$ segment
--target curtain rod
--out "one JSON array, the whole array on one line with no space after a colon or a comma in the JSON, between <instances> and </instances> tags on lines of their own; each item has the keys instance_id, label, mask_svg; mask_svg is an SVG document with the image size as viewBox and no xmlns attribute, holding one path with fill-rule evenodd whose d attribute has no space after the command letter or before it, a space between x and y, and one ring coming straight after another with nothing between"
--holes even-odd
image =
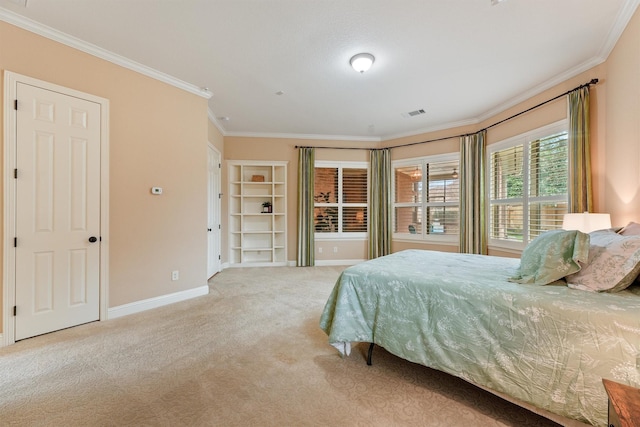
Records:
<instances>
[{"instance_id":1,"label":"curtain rod","mask_svg":"<svg viewBox=\"0 0 640 427\"><path fill-rule=\"evenodd\" d=\"M347 150L371 150L375 148L354 147L339 147L319 146L300 146L296 145L295 148L311 148L326 149Z\"/></svg>"},{"instance_id":2,"label":"curtain rod","mask_svg":"<svg viewBox=\"0 0 640 427\"><path fill-rule=\"evenodd\" d=\"M569 94L572 92L598 83L600 79L594 78L588 82L574 88L554 97L504 119L490 125L477 132L484 131L499 125L505 122L520 116ZM390 149L410 146L456 138L459 138L475 134L476 132L473 133L469 133L450 136L415 142L390 147L386 147ZM371 148L351 147L339 147L313 146L297 146L296 144L295 148L307 148L330 149L368 150L372 150Z\"/></svg>"}]
</instances>

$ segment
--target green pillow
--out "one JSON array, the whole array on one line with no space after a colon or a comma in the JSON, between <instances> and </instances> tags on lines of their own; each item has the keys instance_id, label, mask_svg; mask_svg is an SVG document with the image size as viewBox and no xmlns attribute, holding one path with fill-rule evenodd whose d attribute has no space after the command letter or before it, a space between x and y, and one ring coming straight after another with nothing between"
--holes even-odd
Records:
<instances>
[{"instance_id":1,"label":"green pillow","mask_svg":"<svg viewBox=\"0 0 640 427\"><path fill-rule=\"evenodd\" d=\"M528 244L521 256L521 262L517 275L508 280L517 283L544 285L554 282L577 272L582 268L579 262L586 263L588 259L590 239L589 235L576 230L552 230L543 233Z\"/></svg>"}]
</instances>

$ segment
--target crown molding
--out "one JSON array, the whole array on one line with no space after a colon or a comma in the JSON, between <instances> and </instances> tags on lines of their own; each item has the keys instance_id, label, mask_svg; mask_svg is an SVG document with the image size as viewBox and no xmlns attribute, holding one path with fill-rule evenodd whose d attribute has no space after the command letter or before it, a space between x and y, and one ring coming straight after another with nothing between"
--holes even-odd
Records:
<instances>
[{"instance_id":1,"label":"crown molding","mask_svg":"<svg viewBox=\"0 0 640 427\"><path fill-rule=\"evenodd\" d=\"M270 138L287 139L321 140L342 141L367 142L379 142L383 140L379 137L350 136L340 135L303 134L273 133L236 132L226 132L225 136L234 137Z\"/></svg>"},{"instance_id":2,"label":"crown molding","mask_svg":"<svg viewBox=\"0 0 640 427\"><path fill-rule=\"evenodd\" d=\"M159 71L126 58L65 33L52 28L20 15L4 8L0 7L0 20L52 40L94 56L144 75L207 99L211 98L214 95L208 90L186 82Z\"/></svg>"},{"instance_id":3,"label":"crown molding","mask_svg":"<svg viewBox=\"0 0 640 427\"><path fill-rule=\"evenodd\" d=\"M453 129L459 127L477 124L480 123L478 119L473 118L473 119L464 120L453 122L446 123L439 125L423 128L413 131L404 132L404 133L386 135L380 139L384 142L401 138L416 136L423 134L442 130Z\"/></svg>"},{"instance_id":4,"label":"crown molding","mask_svg":"<svg viewBox=\"0 0 640 427\"><path fill-rule=\"evenodd\" d=\"M541 84L511 99L507 102L500 105L484 113L476 119L477 123L487 120L503 112L508 109L528 100L539 94L576 76L604 62L603 58L595 57L581 64L576 67L556 76L552 79L548 80Z\"/></svg>"},{"instance_id":5,"label":"crown molding","mask_svg":"<svg viewBox=\"0 0 640 427\"><path fill-rule=\"evenodd\" d=\"M606 61L611 52L640 4L640 0L627 0L623 4L607 37L604 41L597 55L581 64L537 86L482 114L478 117L402 133L386 135L379 137L335 135L303 134L239 132L226 132L210 109L208 109L208 118L223 136L320 140L356 141L365 142L384 142L401 138L415 136L426 133L480 123L549 89ZM52 40L165 83L199 96L209 100L213 95L209 90L202 88L126 58L65 33L42 24L4 8L0 6L0 20Z\"/></svg>"},{"instance_id":6,"label":"crown molding","mask_svg":"<svg viewBox=\"0 0 640 427\"><path fill-rule=\"evenodd\" d=\"M640 0L627 0L621 8L616 18L615 22L608 35L605 39L598 55L600 58L601 56L603 62L606 60L618 41L634 14L640 4Z\"/></svg>"},{"instance_id":7,"label":"crown molding","mask_svg":"<svg viewBox=\"0 0 640 427\"><path fill-rule=\"evenodd\" d=\"M640 4L640 0L627 0L623 5L620 10L613 26L597 55L573 68L562 73L549 80L490 110L486 112L477 118L478 123L484 121L545 91L601 64L605 62Z\"/></svg>"},{"instance_id":8,"label":"crown molding","mask_svg":"<svg viewBox=\"0 0 640 427\"><path fill-rule=\"evenodd\" d=\"M210 108L208 108L208 118L210 122L214 125L223 137L228 135L227 134L227 133L218 120Z\"/></svg>"}]
</instances>

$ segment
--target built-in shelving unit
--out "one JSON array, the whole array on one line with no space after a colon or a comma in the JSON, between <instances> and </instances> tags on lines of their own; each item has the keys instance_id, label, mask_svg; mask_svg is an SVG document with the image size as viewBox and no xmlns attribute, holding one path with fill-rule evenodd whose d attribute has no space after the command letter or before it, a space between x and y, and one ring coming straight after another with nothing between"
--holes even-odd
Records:
<instances>
[{"instance_id":1,"label":"built-in shelving unit","mask_svg":"<svg viewBox=\"0 0 640 427\"><path fill-rule=\"evenodd\" d=\"M229 245L230 249L229 262L231 267L287 265L286 248L286 172L287 162L228 161L229 177Z\"/></svg>"}]
</instances>

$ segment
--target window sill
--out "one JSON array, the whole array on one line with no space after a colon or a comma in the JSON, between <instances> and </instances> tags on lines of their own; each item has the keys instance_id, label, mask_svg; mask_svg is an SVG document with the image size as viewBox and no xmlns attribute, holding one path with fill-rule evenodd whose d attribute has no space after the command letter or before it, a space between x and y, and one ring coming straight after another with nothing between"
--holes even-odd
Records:
<instances>
[{"instance_id":1,"label":"window sill","mask_svg":"<svg viewBox=\"0 0 640 427\"><path fill-rule=\"evenodd\" d=\"M455 246L459 246L458 240L430 239L417 238L403 237L393 237L392 241L396 242L411 243L427 244L432 245Z\"/></svg>"},{"instance_id":2,"label":"window sill","mask_svg":"<svg viewBox=\"0 0 640 427\"><path fill-rule=\"evenodd\" d=\"M513 246L501 245L492 244L487 246L489 251L493 251L505 253L512 254L520 256L522 253L524 249L523 247L517 247Z\"/></svg>"},{"instance_id":3,"label":"window sill","mask_svg":"<svg viewBox=\"0 0 640 427\"><path fill-rule=\"evenodd\" d=\"M367 233L314 233L314 239L316 242L321 241L333 241L338 240L349 241L347 240L356 241L363 241L368 239Z\"/></svg>"}]
</instances>

